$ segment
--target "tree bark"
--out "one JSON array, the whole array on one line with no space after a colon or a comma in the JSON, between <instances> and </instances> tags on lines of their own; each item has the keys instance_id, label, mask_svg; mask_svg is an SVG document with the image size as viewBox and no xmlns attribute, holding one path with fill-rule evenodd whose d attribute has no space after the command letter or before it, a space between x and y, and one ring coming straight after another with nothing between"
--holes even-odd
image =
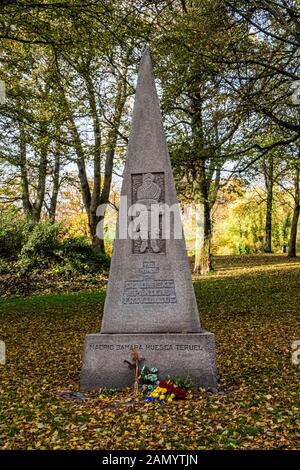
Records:
<instances>
[{"instance_id":1,"label":"tree bark","mask_svg":"<svg viewBox=\"0 0 300 470\"><path fill-rule=\"evenodd\" d=\"M22 201L23 209L25 217L30 219L32 216L32 206L30 200L29 186L27 168L26 142L26 138L24 129L22 124L19 122L19 136L20 148L19 163L21 175L22 195Z\"/></svg>"},{"instance_id":2,"label":"tree bark","mask_svg":"<svg viewBox=\"0 0 300 470\"><path fill-rule=\"evenodd\" d=\"M89 214L91 199L91 194L88 180L86 171L85 160L85 156L83 147L73 114L64 90L61 85L62 97L63 101L66 108L68 118L69 128L73 141L73 145L76 155L76 162L77 166L82 198L83 203L87 214Z\"/></svg>"},{"instance_id":3,"label":"tree bark","mask_svg":"<svg viewBox=\"0 0 300 470\"><path fill-rule=\"evenodd\" d=\"M104 241L98 238L96 232L98 222L97 209L100 203L101 185L101 130L96 101L94 86L88 69L85 74L85 80L87 88L91 115L93 123L94 143L93 168L93 189L92 187L90 206L88 215L89 231L92 242L92 246L102 252L104 252Z\"/></svg>"},{"instance_id":4,"label":"tree bark","mask_svg":"<svg viewBox=\"0 0 300 470\"><path fill-rule=\"evenodd\" d=\"M288 257L296 257L297 245L297 235L298 223L300 211L300 164L296 168L295 183L294 204L294 208L292 221L291 228L289 244Z\"/></svg>"},{"instance_id":5,"label":"tree bark","mask_svg":"<svg viewBox=\"0 0 300 470\"><path fill-rule=\"evenodd\" d=\"M195 246L195 252L194 273L201 274L205 274L211 271L212 267L211 256L211 239L212 235L211 212L211 206L209 200L210 181L207 178L205 165L207 161L207 156L205 152L204 143L202 112L202 101L200 92L194 92L191 97L191 110L192 124L193 146L195 153L195 161L192 172L194 181L193 188L195 203L203 206L203 241L202 246ZM199 235L198 238L196 236L196 242L199 242Z\"/></svg>"},{"instance_id":6,"label":"tree bark","mask_svg":"<svg viewBox=\"0 0 300 470\"><path fill-rule=\"evenodd\" d=\"M200 212L200 217L196 215L196 235L195 250L194 273L203 275L208 273L212 270L211 249L211 217L209 204L205 203L199 203L198 206L198 212Z\"/></svg>"},{"instance_id":7,"label":"tree bark","mask_svg":"<svg viewBox=\"0 0 300 470\"><path fill-rule=\"evenodd\" d=\"M202 250L204 243L204 205L202 204L196 204L196 220L195 241L195 251L194 270L197 265L197 267L201 267Z\"/></svg>"},{"instance_id":8,"label":"tree bark","mask_svg":"<svg viewBox=\"0 0 300 470\"><path fill-rule=\"evenodd\" d=\"M59 190L60 180L60 161L61 157L60 150L60 146L58 142L57 143L55 153L54 169L53 176L53 185L49 211L49 219L51 223L55 223L57 203Z\"/></svg>"},{"instance_id":9,"label":"tree bark","mask_svg":"<svg viewBox=\"0 0 300 470\"><path fill-rule=\"evenodd\" d=\"M124 77L120 77L118 82L117 89L112 126L108 134L108 139L107 143L105 157L106 155L105 161L104 180L100 198L100 204L103 204L104 209L107 204L108 204L110 195L111 187L113 166L119 130L123 111L127 96L127 84L126 80L127 74L127 64L125 70ZM101 214L98 219L98 223L103 221L105 214L105 209ZM103 250L104 252L104 240L99 239L102 244Z\"/></svg>"},{"instance_id":10,"label":"tree bark","mask_svg":"<svg viewBox=\"0 0 300 470\"><path fill-rule=\"evenodd\" d=\"M266 189L267 193L266 210L265 232L265 236L264 253L272 253L272 220L273 198L274 176L274 164L273 157L269 156L264 163L264 176Z\"/></svg>"},{"instance_id":11,"label":"tree bark","mask_svg":"<svg viewBox=\"0 0 300 470\"><path fill-rule=\"evenodd\" d=\"M205 174L205 167L204 160L201 160L198 170L198 178L199 184L194 184L195 203L202 208L202 215L203 237L200 238L201 245L195 246L195 252L194 273L203 275L211 271L212 267L211 250L212 227L211 218L211 207L208 196L208 183ZM197 239L197 235L195 241L199 243L199 234Z\"/></svg>"},{"instance_id":12,"label":"tree bark","mask_svg":"<svg viewBox=\"0 0 300 470\"><path fill-rule=\"evenodd\" d=\"M47 134L47 126L42 122L40 132L41 132L40 137L41 140L40 145L40 158L38 170L38 182L36 192L36 199L32 206L32 217L35 222L39 222L41 217L42 208L44 201L46 185L46 181L48 160L48 154L49 138Z\"/></svg>"}]
</instances>

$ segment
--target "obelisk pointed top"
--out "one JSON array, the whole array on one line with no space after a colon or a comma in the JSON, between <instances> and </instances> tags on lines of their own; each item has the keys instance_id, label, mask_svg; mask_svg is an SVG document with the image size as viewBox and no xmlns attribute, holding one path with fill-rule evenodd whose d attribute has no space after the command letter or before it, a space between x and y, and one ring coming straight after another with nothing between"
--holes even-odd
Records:
<instances>
[{"instance_id":1,"label":"obelisk pointed top","mask_svg":"<svg viewBox=\"0 0 300 470\"><path fill-rule=\"evenodd\" d=\"M143 52L140 65L141 67L142 62L147 58L149 58L151 62L151 53L150 49L148 45L146 45L143 51Z\"/></svg>"},{"instance_id":2,"label":"obelisk pointed top","mask_svg":"<svg viewBox=\"0 0 300 470\"><path fill-rule=\"evenodd\" d=\"M150 49L147 45L144 49L141 59L138 72L138 84L141 76L148 75L153 76L153 70L152 59Z\"/></svg>"},{"instance_id":3,"label":"obelisk pointed top","mask_svg":"<svg viewBox=\"0 0 300 470\"><path fill-rule=\"evenodd\" d=\"M133 115L131 133L130 133L126 165L126 169L130 171L143 171L147 165L146 171L161 171L164 166L168 166L171 170L163 128L160 107L155 84L150 48L146 46L143 52L139 66Z\"/></svg>"},{"instance_id":4,"label":"obelisk pointed top","mask_svg":"<svg viewBox=\"0 0 300 470\"><path fill-rule=\"evenodd\" d=\"M154 83L153 66L151 52L149 46L146 46L144 49L139 66L138 75L138 81L137 86L138 86L140 79L141 76L150 76L153 80L153 85Z\"/></svg>"},{"instance_id":5,"label":"obelisk pointed top","mask_svg":"<svg viewBox=\"0 0 300 470\"><path fill-rule=\"evenodd\" d=\"M143 51L143 55L142 56L146 55L144 54L149 54L151 56L150 48L149 45L146 45Z\"/></svg>"}]
</instances>

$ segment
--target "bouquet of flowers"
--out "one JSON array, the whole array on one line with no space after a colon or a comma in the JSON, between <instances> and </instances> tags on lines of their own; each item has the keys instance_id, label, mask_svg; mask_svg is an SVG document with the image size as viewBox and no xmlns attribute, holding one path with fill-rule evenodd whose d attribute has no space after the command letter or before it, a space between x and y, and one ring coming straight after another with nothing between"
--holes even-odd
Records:
<instances>
[{"instance_id":1,"label":"bouquet of flowers","mask_svg":"<svg viewBox=\"0 0 300 470\"><path fill-rule=\"evenodd\" d=\"M158 385L149 395L145 397L145 402L153 402L157 401L161 404L170 403L174 400L185 399L187 395L187 391L183 388L176 385L170 380L161 380Z\"/></svg>"}]
</instances>

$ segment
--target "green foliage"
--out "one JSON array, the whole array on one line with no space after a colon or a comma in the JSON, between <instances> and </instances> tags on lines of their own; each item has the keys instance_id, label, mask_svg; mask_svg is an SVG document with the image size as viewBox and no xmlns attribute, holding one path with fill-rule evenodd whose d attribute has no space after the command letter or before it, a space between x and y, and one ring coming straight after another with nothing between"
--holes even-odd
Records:
<instances>
[{"instance_id":1,"label":"green foliage","mask_svg":"<svg viewBox=\"0 0 300 470\"><path fill-rule=\"evenodd\" d=\"M187 391L189 391L195 388L192 383L191 379L184 377L177 376L173 377L168 376L170 377L167 378L174 386L182 388Z\"/></svg>"},{"instance_id":2,"label":"green foliage","mask_svg":"<svg viewBox=\"0 0 300 470\"><path fill-rule=\"evenodd\" d=\"M16 260L21 250L23 241L23 237L24 221L20 217L17 211L13 207L8 210L1 210L0 215L0 257L9 260Z\"/></svg>"},{"instance_id":3,"label":"green foliage","mask_svg":"<svg viewBox=\"0 0 300 470\"><path fill-rule=\"evenodd\" d=\"M244 242L245 243L238 243L236 247L236 254L245 255L250 254L251 250L249 245L248 244Z\"/></svg>"},{"instance_id":4,"label":"green foliage","mask_svg":"<svg viewBox=\"0 0 300 470\"><path fill-rule=\"evenodd\" d=\"M104 388L99 390L99 397L104 398L111 398L115 396L119 392L116 389L112 388Z\"/></svg>"},{"instance_id":5,"label":"green foliage","mask_svg":"<svg viewBox=\"0 0 300 470\"><path fill-rule=\"evenodd\" d=\"M0 274L17 272L21 276L33 272L39 272L50 269L53 273L71 277L79 273L90 274L105 271L109 270L110 258L104 254L95 250L87 240L83 237L74 237L65 238L65 228L63 224L41 223L37 223L23 220L20 216L13 211L7 211L1 216L0 227Z\"/></svg>"},{"instance_id":6,"label":"green foliage","mask_svg":"<svg viewBox=\"0 0 300 470\"><path fill-rule=\"evenodd\" d=\"M144 365L141 370L141 379L143 386L142 384L142 389L148 392L150 392L159 384L158 373L158 369L155 367L148 367Z\"/></svg>"},{"instance_id":7,"label":"green foliage","mask_svg":"<svg viewBox=\"0 0 300 470\"><path fill-rule=\"evenodd\" d=\"M23 235L24 237L24 243L21 250L18 262L20 274L24 274L31 270L45 268L55 259L55 253L58 248L60 243L59 239L62 234L63 228L62 224L38 223L29 222L24 225Z\"/></svg>"},{"instance_id":8,"label":"green foliage","mask_svg":"<svg viewBox=\"0 0 300 470\"><path fill-rule=\"evenodd\" d=\"M0 258L0 274L8 274L10 271L11 264L5 259L1 257Z\"/></svg>"},{"instance_id":9,"label":"green foliage","mask_svg":"<svg viewBox=\"0 0 300 470\"><path fill-rule=\"evenodd\" d=\"M226 206L221 206L219 214L214 226L214 250L216 254L231 254L244 255L261 253L263 250L265 235L265 202L263 189L257 186L247 190L227 202ZM272 248L274 252L281 252L281 247L283 242L288 240L291 223L291 202L288 194L284 193L280 193L275 188L272 216Z\"/></svg>"},{"instance_id":10,"label":"green foliage","mask_svg":"<svg viewBox=\"0 0 300 470\"><path fill-rule=\"evenodd\" d=\"M109 269L110 259L107 255L96 250L82 237L73 237L64 240L56 253L58 260L52 269L53 273L61 274L67 276L71 276L77 273L95 273L100 270L105 271Z\"/></svg>"}]
</instances>

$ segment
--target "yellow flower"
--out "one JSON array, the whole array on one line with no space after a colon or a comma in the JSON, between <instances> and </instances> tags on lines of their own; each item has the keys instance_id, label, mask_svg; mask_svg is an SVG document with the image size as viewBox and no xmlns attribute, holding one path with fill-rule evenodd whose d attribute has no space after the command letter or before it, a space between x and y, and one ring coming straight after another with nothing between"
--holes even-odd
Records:
<instances>
[{"instance_id":1,"label":"yellow flower","mask_svg":"<svg viewBox=\"0 0 300 470\"><path fill-rule=\"evenodd\" d=\"M165 395L163 394L161 395L160 396L160 400L164 400L165 399Z\"/></svg>"},{"instance_id":2,"label":"yellow flower","mask_svg":"<svg viewBox=\"0 0 300 470\"><path fill-rule=\"evenodd\" d=\"M173 392L170 396L171 399L175 398L175 394Z\"/></svg>"},{"instance_id":3,"label":"yellow flower","mask_svg":"<svg viewBox=\"0 0 300 470\"><path fill-rule=\"evenodd\" d=\"M164 395L167 391L167 389L166 388L162 388L161 391Z\"/></svg>"},{"instance_id":4,"label":"yellow flower","mask_svg":"<svg viewBox=\"0 0 300 470\"><path fill-rule=\"evenodd\" d=\"M160 395L158 393L154 391L155 392L152 392L151 396L155 398L156 398Z\"/></svg>"},{"instance_id":5,"label":"yellow flower","mask_svg":"<svg viewBox=\"0 0 300 470\"><path fill-rule=\"evenodd\" d=\"M169 403L173 401L173 398L171 396L167 399L167 403L168 401Z\"/></svg>"}]
</instances>

